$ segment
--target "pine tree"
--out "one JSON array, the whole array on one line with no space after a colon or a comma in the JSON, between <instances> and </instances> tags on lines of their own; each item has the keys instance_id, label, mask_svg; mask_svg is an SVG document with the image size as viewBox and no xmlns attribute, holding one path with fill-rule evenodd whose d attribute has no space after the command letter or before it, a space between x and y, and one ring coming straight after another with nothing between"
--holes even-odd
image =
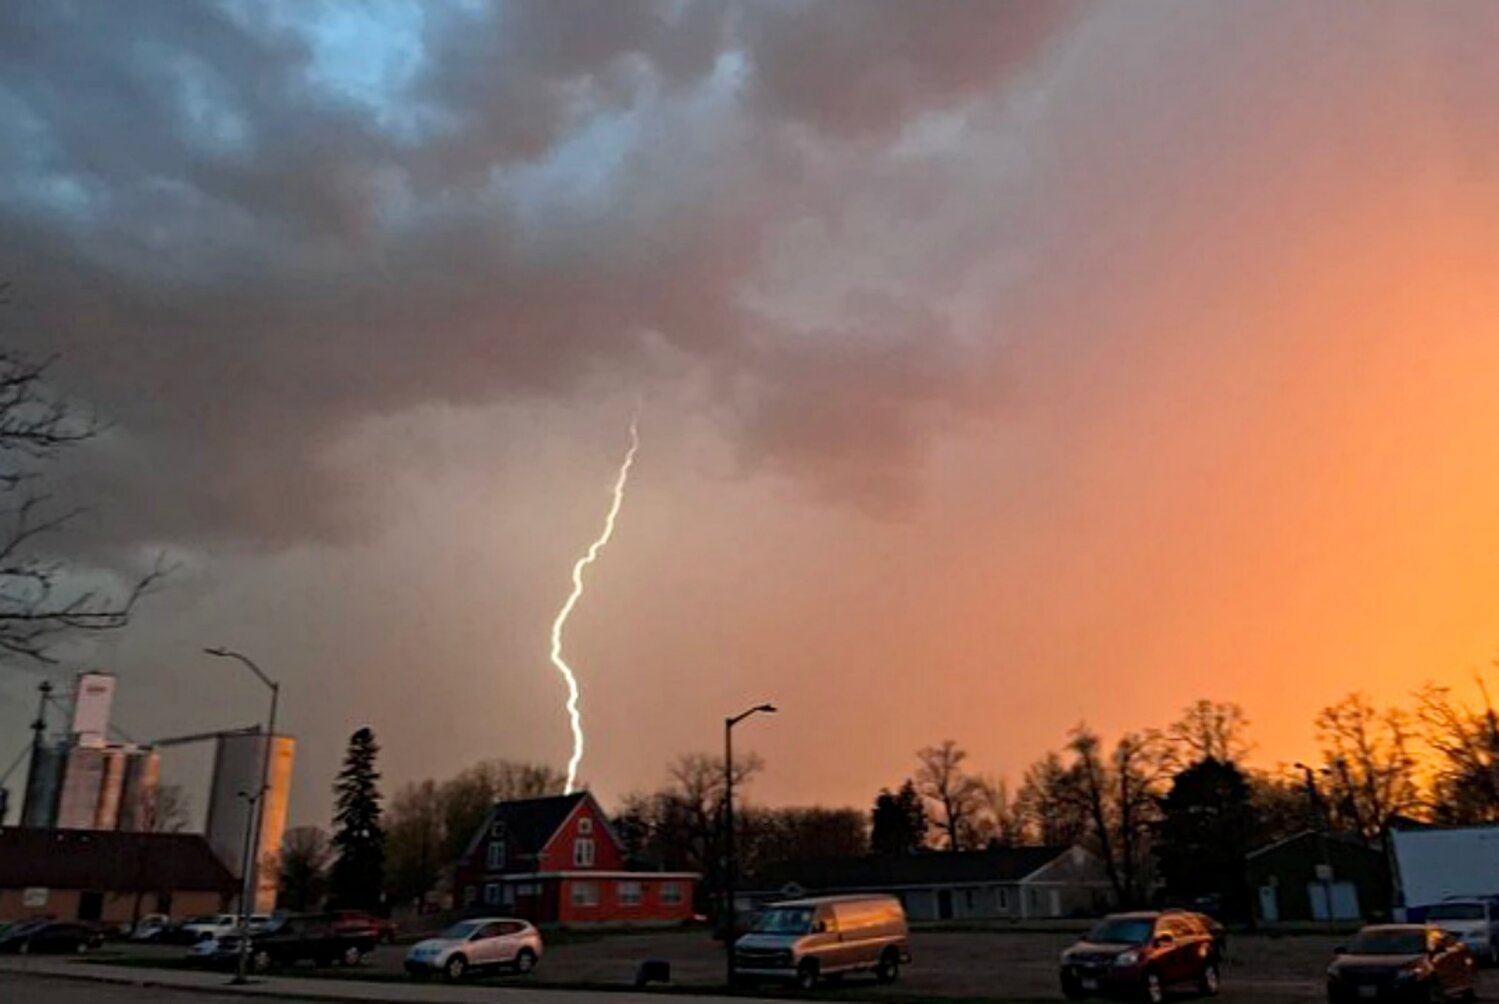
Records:
<instances>
[{"instance_id":1,"label":"pine tree","mask_svg":"<svg viewBox=\"0 0 1499 1004\"><path fill-rule=\"evenodd\" d=\"M895 794L886 789L882 790L876 800L872 814L871 849L876 854L899 855L915 853L925 848L928 824L923 803L911 780L907 780Z\"/></svg>"},{"instance_id":2,"label":"pine tree","mask_svg":"<svg viewBox=\"0 0 1499 1004\"><path fill-rule=\"evenodd\" d=\"M336 799L335 832L332 841L337 856L329 879L331 904L343 908L371 909L379 906L384 878L385 836L381 826L381 797L376 784L380 776L374 766L379 748L371 728L362 727L351 735L343 766L334 785Z\"/></svg>"}]
</instances>

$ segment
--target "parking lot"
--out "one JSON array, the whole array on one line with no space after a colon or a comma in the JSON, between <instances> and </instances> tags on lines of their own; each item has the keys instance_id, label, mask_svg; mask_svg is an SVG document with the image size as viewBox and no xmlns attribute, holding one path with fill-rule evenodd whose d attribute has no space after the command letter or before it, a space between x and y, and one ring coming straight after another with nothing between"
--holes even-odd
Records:
<instances>
[{"instance_id":1,"label":"parking lot","mask_svg":"<svg viewBox=\"0 0 1499 1004\"><path fill-rule=\"evenodd\" d=\"M1060 999L1056 976L1057 956L1072 941L1072 934L1001 931L916 931L910 937L914 960L894 987L878 986L870 979L850 979L841 987L828 989L824 995L835 997L1037 1000ZM641 960L658 959L670 961L676 985L709 987L723 982L723 958L720 946L701 930L554 938L537 972L527 977L499 976L494 982L530 985L588 986L629 984ZM1265 1004L1303 1004L1323 1000L1322 975L1336 945L1346 939L1325 934L1290 935L1282 937L1236 934L1231 939L1224 975L1223 1001ZM337 968L322 970L325 975L393 980L405 978L401 968L406 946L383 946L355 971ZM182 959L183 949L147 948L130 951L135 958L174 961ZM311 967L298 967L298 974L313 974Z\"/></svg>"}]
</instances>

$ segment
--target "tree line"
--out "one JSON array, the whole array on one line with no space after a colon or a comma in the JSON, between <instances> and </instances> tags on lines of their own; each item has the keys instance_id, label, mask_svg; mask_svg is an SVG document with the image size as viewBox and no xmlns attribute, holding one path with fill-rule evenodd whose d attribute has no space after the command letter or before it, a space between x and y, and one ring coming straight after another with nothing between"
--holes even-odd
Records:
<instances>
[{"instance_id":1,"label":"tree line","mask_svg":"<svg viewBox=\"0 0 1499 1004\"><path fill-rule=\"evenodd\" d=\"M1017 785L973 769L968 753L953 739L919 749L910 776L876 794L871 808L762 806L749 801L735 811L737 867L749 879L773 867L831 857L936 853L1020 846L1085 846L1098 857L1119 904L1217 897L1225 914L1248 914L1243 859L1255 848L1309 829L1349 835L1377 844L1400 818L1459 825L1499 822L1499 717L1481 684L1481 704L1467 705L1448 688L1426 686L1408 707L1378 707L1358 693L1319 710L1313 722L1319 753L1314 763L1270 770L1250 766L1249 718L1235 703L1199 699L1164 727L1127 731L1109 743L1084 722L1070 730L1061 749L1046 752L1024 770ZM326 899L348 905L402 904L427 909L446 898L452 868L496 801L562 794L564 775L550 766L497 759L480 762L447 779L407 783L382 810L373 758L378 748L367 729L356 733L336 786L336 831L332 838L306 826L289 832L282 851L282 892L285 905L304 908ZM671 761L659 788L625 795L614 808L613 823L630 859L640 867L699 872L700 907L711 910L724 877L724 762L717 756L691 752ZM734 762L736 791L749 789L764 763L752 753Z\"/></svg>"}]
</instances>

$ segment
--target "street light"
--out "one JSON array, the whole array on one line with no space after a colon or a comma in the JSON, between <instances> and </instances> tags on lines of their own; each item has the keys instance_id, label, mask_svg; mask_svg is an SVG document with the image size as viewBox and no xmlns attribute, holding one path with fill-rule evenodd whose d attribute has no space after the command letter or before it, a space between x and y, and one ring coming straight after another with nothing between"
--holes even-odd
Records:
<instances>
[{"instance_id":1,"label":"street light","mask_svg":"<svg viewBox=\"0 0 1499 1004\"><path fill-rule=\"evenodd\" d=\"M241 796L246 798L253 838L247 836L242 865L240 936L236 975L230 983L243 984L247 982L246 976L249 946L249 923L252 889L258 882L258 867L261 851L265 796L269 789L269 770L272 746L274 742L279 684L271 679L247 656L224 647L204 648L206 654L216 657L233 659L247 668L272 692L261 769L260 792L253 797L241 792Z\"/></svg>"},{"instance_id":2,"label":"street light","mask_svg":"<svg viewBox=\"0 0 1499 1004\"><path fill-rule=\"evenodd\" d=\"M725 798L724 807L725 829L725 917L726 983L731 988L735 978L734 940L735 899L735 875L736 867L734 843L732 728L740 722L758 713L774 714L778 710L768 702L751 708L739 714L725 719Z\"/></svg>"}]
</instances>

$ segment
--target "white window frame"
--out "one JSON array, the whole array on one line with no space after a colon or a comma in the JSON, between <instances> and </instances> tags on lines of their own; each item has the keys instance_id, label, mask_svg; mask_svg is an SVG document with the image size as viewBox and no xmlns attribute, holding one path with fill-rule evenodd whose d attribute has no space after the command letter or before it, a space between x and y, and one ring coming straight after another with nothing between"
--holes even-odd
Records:
<instances>
[{"instance_id":1,"label":"white window frame","mask_svg":"<svg viewBox=\"0 0 1499 1004\"><path fill-rule=\"evenodd\" d=\"M577 831L580 836L588 836L592 834L593 830L593 821L591 817L583 816L578 821Z\"/></svg>"},{"instance_id":2,"label":"white window frame","mask_svg":"<svg viewBox=\"0 0 1499 1004\"><path fill-rule=\"evenodd\" d=\"M599 889L597 881L575 881L570 884L570 898L573 906L582 907L599 907Z\"/></svg>"},{"instance_id":3,"label":"white window frame","mask_svg":"<svg viewBox=\"0 0 1499 1004\"><path fill-rule=\"evenodd\" d=\"M594 866L596 859L596 849L594 840L590 837L578 837L573 844L573 866L579 868L590 868Z\"/></svg>"},{"instance_id":4,"label":"white window frame","mask_svg":"<svg viewBox=\"0 0 1499 1004\"><path fill-rule=\"evenodd\" d=\"M667 881L661 883L659 892L661 904L665 906L680 906L685 900L685 895L682 883L675 881Z\"/></svg>"},{"instance_id":5,"label":"white window frame","mask_svg":"<svg viewBox=\"0 0 1499 1004\"><path fill-rule=\"evenodd\" d=\"M644 901L642 882L635 880L621 880L617 886L617 898L620 906L639 907Z\"/></svg>"},{"instance_id":6,"label":"white window frame","mask_svg":"<svg viewBox=\"0 0 1499 1004\"><path fill-rule=\"evenodd\" d=\"M502 839L493 840L487 845L486 860L487 869L494 870L504 869L506 862L507 853L506 841Z\"/></svg>"}]
</instances>

